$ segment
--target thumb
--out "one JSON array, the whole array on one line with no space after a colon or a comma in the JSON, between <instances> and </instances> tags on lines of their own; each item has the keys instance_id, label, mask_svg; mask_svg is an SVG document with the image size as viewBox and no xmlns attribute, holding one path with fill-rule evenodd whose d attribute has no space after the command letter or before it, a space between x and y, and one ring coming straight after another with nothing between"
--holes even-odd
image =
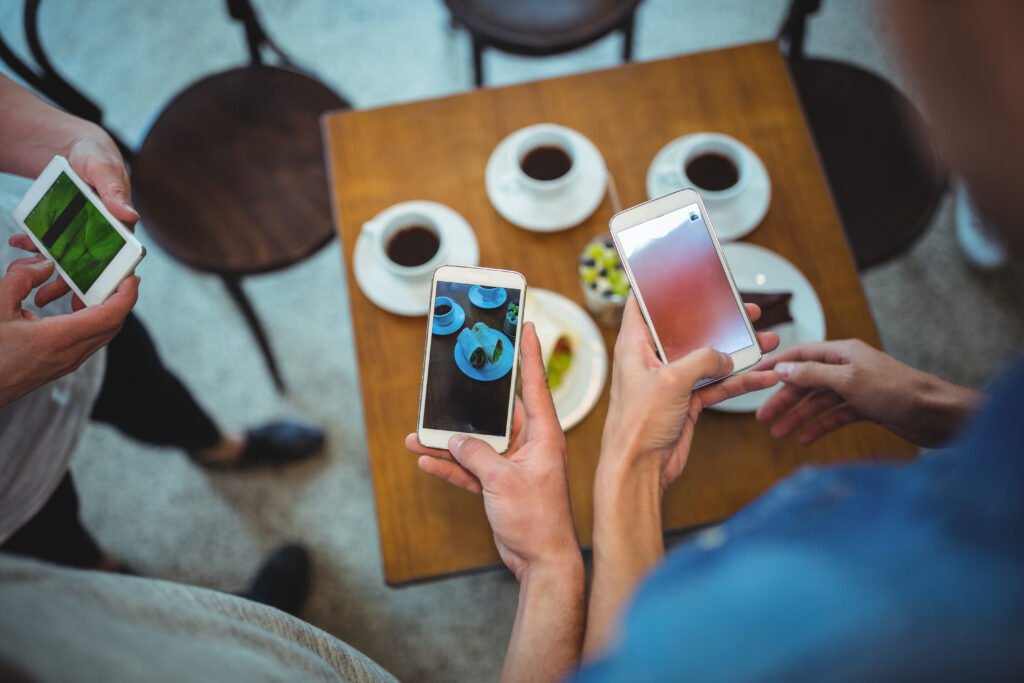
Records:
<instances>
[{"instance_id":1,"label":"thumb","mask_svg":"<svg viewBox=\"0 0 1024 683\"><path fill-rule=\"evenodd\" d=\"M130 202L130 195L127 178L123 164L113 160L105 160L90 167L90 173L87 180L96 190L105 207L119 220L129 223L134 223L139 219L139 215Z\"/></svg>"},{"instance_id":2,"label":"thumb","mask_svg":"<svg viewBox=\"0 0 1024 683\"><path fill-rule=\"evenodd\" d=\"M22 301L37 287L47 281L54 271L54 263L41 256L17 260L11 263L5 276L0 279L0 314L9 314L20 310Z\"/></svg>"},{"instance_id":3,"label":"thumb","mask_svg":"<svg viewBox=\"0 0 1024 683\"><path fill-rule=\"evenodd\" d=\"M462 435L456 435L449 442L449 449L456 461L463 467L479 479L486 489L488 483L498 471L507 465L507 461L503 458L488 444L482 440Z\"/></svg>"},{"instance_id":4,"label":"thumb","mask_svg":"<svg viewBox=\"0 0 1024 683\"><path fill-rule=\"evenodd\" d=\"M733 367L732 358L727 354L717 351L710 347L705 347L691 352L666 366L666 371L672 378L674 383L678 383L681 390L688 390L701 379L721 377L732 371Z\"/></svg>"},{"instance_id":5,"label":"thumb","mask_svg":"<svg viewBox=\"0 0 1024 683\"><path fill-rule=\"evenodd\" d=\"M825 388L836 389L840 383L843 366L812 361L786 362L777 363L774 369L782 380L787 383L802 388L812 389Z\"/></svg>"}]
</instances>

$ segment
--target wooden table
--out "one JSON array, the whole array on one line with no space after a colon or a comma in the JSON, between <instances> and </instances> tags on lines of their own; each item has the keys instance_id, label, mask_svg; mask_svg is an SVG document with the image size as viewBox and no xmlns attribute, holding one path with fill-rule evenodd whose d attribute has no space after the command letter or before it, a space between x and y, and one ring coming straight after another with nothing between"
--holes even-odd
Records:
<instances>
[{"instance_id":1,"label":"wooden table","mask_svg":"<svg viewBox=\"0 0 1024 683\"><path fill-rule=\"evenodd\" d=\"M829 338L857 337L878 345L879 341L843 232L785 64L774 42L752 45L374 110L332 114L323 119L335 216L344 250L386 582L393 584L491 565L499 561L480 499L422 474L403 446L404 435L415 430L425 319L403 318L379 310L358 290L351 261L360 225L387 206L404 200L429 199L449 205L468 219L479 238L482 265L521 270L531 285L556 290L582 303L574 259L590 237L605 230L613 208L607 199L590 219L574 229L554 234L536 234L514 228L492 209L484 189L484 166L495 145L514 129L540 122L558 122L584 133L601 149L625 206L645 201L645 171L657 151L672 138L698 131L723 131L747 143L761 156L773 181L772 205L762 225L745 240L772 249L796 264L814 285L824 305ZM726 518L804 463L913 455L914 448L875 425L850 426L810 447L773 439L752 416L708 412L701 417L686 472L665 496L665 529L679 529ZM608 398L608 387L594 411L568 435L569 471L574 512L581 543L590 544L592 527L592 485ZM610 351L616 334L605 333Z\"/></svg>"}]
</instances>

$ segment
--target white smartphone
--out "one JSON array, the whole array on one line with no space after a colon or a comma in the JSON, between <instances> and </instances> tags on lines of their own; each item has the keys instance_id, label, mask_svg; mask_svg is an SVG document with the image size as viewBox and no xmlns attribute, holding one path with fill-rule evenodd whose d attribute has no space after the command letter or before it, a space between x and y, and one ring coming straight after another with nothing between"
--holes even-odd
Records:
<instances>
[{"instance_id":1,"label":"white smartphone","mask_svg":"<svg viewBox=\"0 0 1024 683\"><path fill-rule=\"evenodd\" d=\"M735 374L752 367L762 358L761 350L708 215L700 196L694 190L684 189L617 213L610 221L610 231L637 300L662 361L670 363L701 347L709 346L731 355ZM703 386L725 377L703 379L695 386Z\"/></svg>"},{"instance_id":2,"label":"white smartphone","mask_svg":"<svg viewBox=\"0 0 1024 683\"><path fill-rule=\"evenodd\" d=\"M421 384L417 437L424 446L447 450L449 441L455 434L467 434L485 441L501 454L509 446L526 286L525 277L518 272L474 267L442 266L435 271L432 281Z\"/></svg>"},{"instance_id":3,"label":"white smartphone","mask_svg":"<svg viewBox=\"0 0 1024 683\"><path fill-rule=\"evenodd\" d=\"M13 216L43 255L54 261L58 273L86 306L102 303L134 269L144 256L145 249L133 234L109 212L95 193L74 171L64 157L55 155L14 210Z\"/></svg>"}]
</instances>

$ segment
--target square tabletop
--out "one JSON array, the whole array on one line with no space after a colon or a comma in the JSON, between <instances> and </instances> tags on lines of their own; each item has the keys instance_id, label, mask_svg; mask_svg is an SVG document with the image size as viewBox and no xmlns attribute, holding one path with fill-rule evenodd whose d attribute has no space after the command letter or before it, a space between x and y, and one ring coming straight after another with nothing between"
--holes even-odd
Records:
<instances>
[{"instance_id":1,"label":"square tabletop","mask_svg":"<svg viewBox=\"0 0 1024 683\"><path fill-rule=\"evenodd\" d=\"M352 259L361 225L387 207L406 200L427 199L452 207L470 222L479 240L481 265L522 271L530 285L553 290L583 304L575 260L588 239L605 232L613 209L608 197L583 224L563 232L540 234L517 229L494 210L485 193L484 166L497 143L517 128L550 121L580 131L599 147L625 207L647 200L644 176L657 151L673 138L700 131L723 131L750 146L762 158L772 181L771 205L761 225L743 240L767 247L794 263L812 283L823 305L829 339L856 337L878 346L879 341L833 201L783 57L773 41L396 106L326 115L323 125L335 220L344 253L385 578L393 584L492 565L499 561L480 498L422 474L402 440L416 425L426 319L393 315L373 305L355 282ZM725 519L802 464L874 458L907 458L916 452L912 446L874 424L854 424L806 448L791 439L776 441L752 415L706 412L700 417L686 471L664 497L664 520L667 531ZM570 487L580 543L590 545L592 528L592 486L608 399L608 385L593 412L567 434ZM610 354L616 332L603 332Z\"/></svg>"}]
</instances>

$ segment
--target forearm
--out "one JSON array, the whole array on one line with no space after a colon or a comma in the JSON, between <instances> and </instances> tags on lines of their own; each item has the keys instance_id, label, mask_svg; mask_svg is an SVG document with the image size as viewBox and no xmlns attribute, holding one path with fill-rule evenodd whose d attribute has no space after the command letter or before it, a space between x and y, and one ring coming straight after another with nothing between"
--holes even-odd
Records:
<instances>
[{"instance_id":1,"label":"forearm","mask_svg":"<svg viewBox=\"0 0 1024 683\"><path fill-rule=\"evenodd\" d=\"M595 507L593 553L594 568L583 656L590 658L596 656L610 644L625 607L640 581L663 557L664 551L661 511L661 491L660 470L640 463L627 464L621 459L612 461L603 457L595 481L594 499Z\"/></svg>"},{"instance_id":2,"label":"forearm","mask_svg":"<svg viewBox=\"0 0 1024 683\"><path fill-rule=\"evenodd\" d=\"M102 131L96 125L62 111L48 104L0 73L0 171L28 177L36 177L55 154L66 155L77 140Z\"/></svg>"},{"instance_id":3,"label":"forearm","mask_svg":"<svg viewBox=\"0 0 1024 683\"><path fill-rule=\"evenodd\" d=\"M582 558L578 552L562 560L546 566L529 567L524 574L521 581L517 613L501 676L503 683L521 681L554 681L562 679L577 667L582 643L585 617L585 578Z\"/></svg>"},{"instance_id":4,"label":"forearm","mask_svg":"<svg viewBox=\"0 0 1024 683\"><path fill-rule=\"evenodd\" d=\"M981 403L983 395L972 389L951 383L934 375L920 372L913 390L908 394L913 397L903 412L890 426L896 433L921 446L930 447L940 446L953 438L976 411Z\"/></svg>"}]
</instances>

